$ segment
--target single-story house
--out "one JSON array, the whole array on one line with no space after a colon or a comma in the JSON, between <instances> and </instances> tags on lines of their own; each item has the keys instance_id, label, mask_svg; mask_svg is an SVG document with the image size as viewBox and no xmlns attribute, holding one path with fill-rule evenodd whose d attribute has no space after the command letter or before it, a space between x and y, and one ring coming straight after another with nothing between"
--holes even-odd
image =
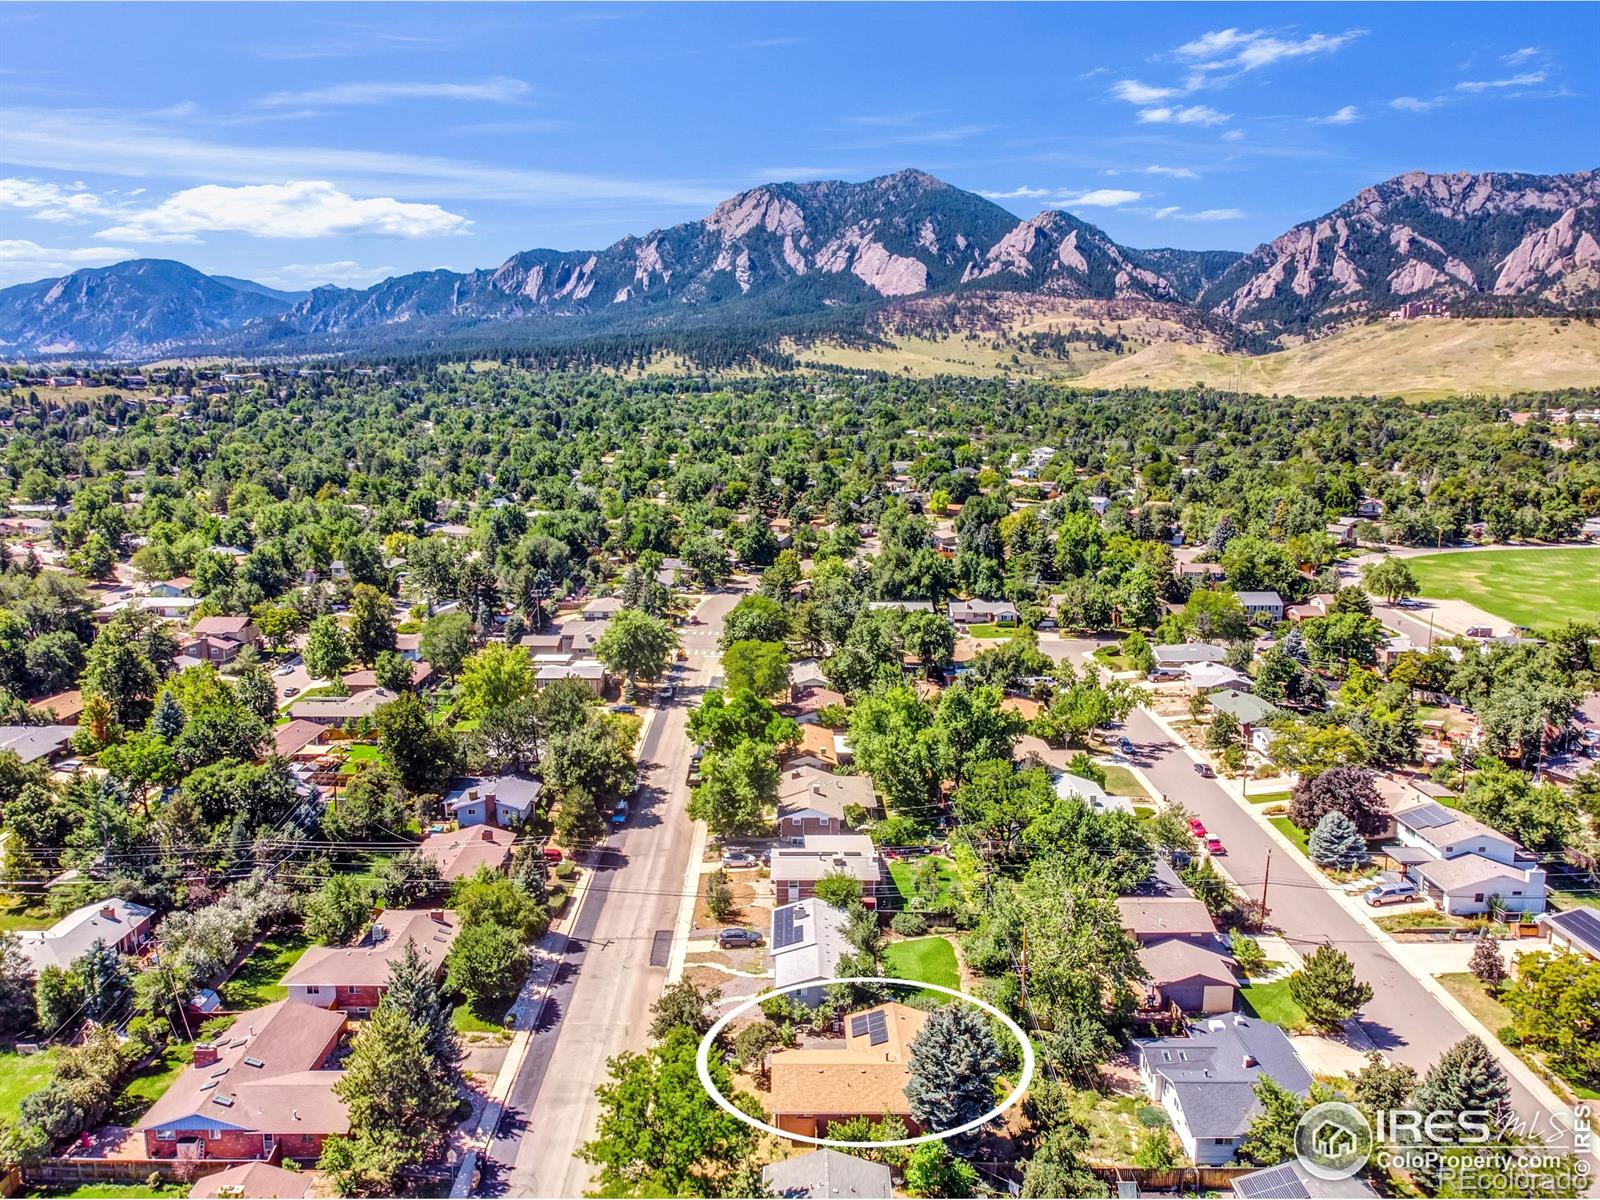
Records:
<instances>
[{"instance_id":1,"label":"single-story house","mask_svg":"<svg viewBox=\"0 0 1600 1200\"><path fill-rule=\"evenodd\" d=\"M875 906L882 870L876 848L867 836L856 834L806 836L800 846L780 846L772 851L770 870L776 902L791 903L813 896L816 881L830 874L847 874L861 883L864 902L870 907Z\"/></svg>"},{"instance_id":2,"label":"single-story house","mask_svg":"<svg viewBox=\"0 0 1600 1200\"><path fill-rule=\"evenodd\" d=\"M1435 859L1409 866L1406 873L1445 913L1458 917L1490 912L1497 897L1505 911L1529 914L1542 913L1546 902L1546 872L1535 864L1522 867L1505 865L1477 854L1469 853L1446 859Z\"/></svg>"},{"instance_id":3,"label":"single-story house","mask_svg":"<svg viewBox=\"0 0 1600 1200\"><path fill-rule=\"evenodd\" d=\"M864 776L840 776L812 767L792 767L785 770L780 781L777 810L779 837L797 841L809 835L843 834L849 831L844 811L847 805L856 805L869 811L876 810L877 802L871 778Z\"/></svg>"},{"instance_id":4,"label":"single-story house","mask_svg":"<svg viewBox=\"0 0 1600 1200\"><path fill-rule=\"evenodd\" d=\"M98 942L122 954L133 954L149 938L154 922L154 908L118 898L87 904L62 917L46 930L17 930L18 949L32 963L36 974L51 966L67 969Z\"/></svg>"},{"instance_id":5,"label":"single-story house","mask_svg":"<svg viewBox=\"0 0 1600 1200\"><path fill-rule=\"evenodd\" d=\"M139 610L152 613L167 619L180 619L203 603L199 598L183 596L150 595L138 598L134 605Z\"/></svg>"},{"instance_id":6,"label":"single-story house","mask_svg":"<svg viewBox=\"0 0 1600 1200\"><path fill-rule=\"evenodd\" d=\"M76 731L75 725L58 724L41 726L21 725L0 725L0 752L12 751L25 765L42 759L53 760L66 752Z\"/></svg>"},{"instance_id":7,"label":"single-story house","mask_svg":"<svg viewBox=\"0 0 1600 1200\"><path fill-rule=\"evenodd\" d=\"M1299 1158L1294 1158L1275 1166L1239 1175L1231 1180L1231 1194L1240 1200L1376 1200L1378 1193L1359 1176L1329 1181L1312 1173Z\"/></svg>"},{"instance_id":8,"label":"single-story house","mask_svg":"<svg viewBox=\"0 0 1600 1200\"><path fill-rule=\"evenodd\" d=\"M1276 706L1249 693L1230 688L1223 688L1207 695L1207 702L1218 711L1227 712L1235 718L1243 729L1264 723L1280 711Z\"/></svg>"},{"instance_id":9,"label":"single-story house","mask_svg":"<svg viewBox=\"0 0 1600 1200\"><path fill-rule=\"evenodd\" d=\"M833 706L844 707L846 697L823 686L807 686L799 689L791 685L789 701L778 708L782 715L790 718L801 724L817 723L820 710Z\"/></svg>"},{"instance_id":10,"label":"single-story house","mask_svg":"<svg viewBox=\"0 0 1600 1200\"><path fill-rule=\"evenodd\" d=\"M396 698L396 694L379 686L347 697L329 696L317 696L301 699L292 706L289 714L292 720L303 720L325 726L336 726L373 717L378 709Z\"/></svg>"},{"instance_id":11,"label":"single-story house","mask_svg":"<svg viewBox=\"0 0 1600 1200\"><path fill-rule=\"evenodd\" d=\"M783 760L785 769L806 766L830 770L840 764L841 760L833 732L815 722L800 725L801 741L794 749L790 750Z\"/></svg>"},{"instance_id":12,"label":"single-story house","mask_svg":"<svg viewBox=\"0 0 1600 1200\"><path fill-rule=\"evenodd\" d=\"M902 600L883 600L869 601L868 608L872 610L888 610L892 609L904 612L934 612L932 601L900 599Z\"/></svg>"},{"instance_id":13,"label":"single-story house","mask_svg":"<svg viewBox=\"0 0 1600 1200\"><path fill-rule=\"evenodd\" d=\"M29 706L33 712L49 719L52 723L64 726L77 724L84 708L84 701L81 691L75 689L60 692L33 702Z\"/></svg>"},{"instance_id":14,"label":"single-story house","mask_svg":"<svg viewBox=\"0 0 1600 1200\"><path fill-rule=\"evenodd\" d=\"M1182 938L1197 942L1216 936L1215 924L1208 910L1202 902L1188 895L1129 895L1116 898L1115 902L1123 925L1135 942L1142 946L1173 938Z\"/></svg>"},{"instance_id":15,"label":"single-story house","mask_svg":"<svg viewBox=\"0 0 1600 1200\"><path fill-rule=\"evenodd\" d=\"M1337 518L1326 527L1327 534L1339 545L1352 547L1357 545L1358 539L1356 529L1360 522L1359 518L1352 516Z\"/></svg>"},{"instance_id":16,"label":"single-story house","mask_svg":"<svg viewBox=\"0 0 1600 1200\"><path fill-rule=\"evenodd\" d=\"M248 1164L231 1167L198 1180L188 1193L190 1200L300 1200L311 1195L321 1176L314 1172L293 1171L265 1162L253 1162Z\"/></svg>"},{"instance_id":17,"label":"single-story house","mask_svg":"<svg viewBox=\"0 0 1600 1200\"><path fill-rule=\"evenodd\" d=\"M1263 1073L1291 1092L1306 1097L1313 1078L1295 1052L1285 1032L1275 1024L1236 1014L1212 1016L1190 1028L1190 1036L1134 1040L1140 1076L1152 1099L1166 1110L1186 1153L1198 1165L1220 1165L1231 1161L1260 1107L1254 1093L1255 1080Z\"/></svg>"},{"instance_id":18,"label":"single-story house","mask_svg":"<svg viewBox=\"0 0 1600 1200\"><path fill-rule=\"evenodd\" d=\"M1594 959L1600 959L1600 915L1590 908L1581 907L1556 913L1544 913L1538 919L1538 923L1544 927L1554 950L1583 954Z\"/></svg>"},{"instance_id":19,"label":"single-story house","mask_svg":"<svg viewBox=\"0 0 1600 1200\"><path fill-rule=\"evenodd\" d=\"M558 633L528 633L519 638L518 645L526 649L531 655L562 654L562 636Z\"/></svg>"},{"instance_id":20,"label":"single-story house","mask_svg":"<svg viewBox=\"0 0 1600 1200\"><path fill-rule=\"evenodd\" d=\"M377 675L375 669L364 669L347 673L342 677L342 681L351 694L378 687ZM434 671L430 664L421 660L410 660L410 688L414 691L422 691L434 683Z\"/></svg>"},{"instance_id":21,"label":"single-story house","mask_svg":"<svg viewBox=\"0 0 1600 1200\"><path fill-rule=\"evenodd\" d=\"M345 1073L328 1067L346 1030L345 1014L284 1000L240 1014L220 1038L194 1045L192 1064L185 1067L134 1127L149 1158L207 1160L212 1158L313 1161L319 1158L325 1138L349 1133L347 1105L333 1090Z\"/></svg>"},{"instance_id":22,"label":"single-story house","mask_svg":"<svg viewBox=\"0 0 1600 1200\"><path fill-rule=\"evenodd\" d=\"M541 687L563 680L577 680L585 684L594 695L601 695L604 689L605 673L603 665L597 659L585 658L565 663L546 663L538 667L535 673L536 686Z\"/></svg>"},{"instance_id":23,"label":"single-story house","mask_svg":"<svg viewBox=\"0 0 1600 1200\"><path fill-rule=\"evenodd\" d=\"M297 719L272 729L273 753L290 760L307 752L321 754L320 741L326 731L327 726L310 720Z\"/></svg>"},{"instance_id":24,"label":"single-story house","mask_svg":"<svg viewBox=\"0 0 1600 1200\"><path fill-rule=\"evenodd\" d=\"M797 1002L814 1008L823 1002L826 985L837 977L839 960L854 950L844 933L848 918L845 912L813 897L796 903L778 905L773 909L769 942L777 987L812 984L789 994Z\"/></svg>"},{"instance_id":25,"label":"single-story house","mask_svg":"<svg viewBox=\"0 0 1600 1200\"><path fill-rule=\"evenodd\" d=\"M496 871L503 870L510 861L515 834L508 830L489 825L478 825L430 835L417 847L420 854L437 865L441 880L448 882L472 876L483 866Z\"/></svg>"},{"instance_id":26,"label":"single-story house","mask_svg":"<svg viewBox=\"0 0 1600 1200\"><path fill-rule=\"evenodd\" d=\"M1232 1012L1237 998L1237 979L1234 960L1217 936L1199 941L1178 937L1164 938L1141 946L1137 955L1149 978L1144 982L1146 1003L1153 1007L1175 1006L1187 1013L1214 1014Z\"/></svg>"},{"instance_id":27,"label":"single-story house","mask_svg":"<svg viewBox=\"0 0 1600 1200\"><path fill-rule=\"evenodd\" d=\"M540 779L530 776L508 774L496 777L464 777L455 781L443 801L446 812L463 828L488 824L511 830L525 823L533 814L543 785Z\"/></svg>"},{"instance_id":28,"label":"single-story house","mask_svg":"<svg viewBox=\"0 0 1600 1200\"><path fill-rule=\"evenodd\" d=\"M589 621L580 620L565 622L557 628L560 639L559 652L571 654L591 654L608 625L608 621Z\"/></svg>"},{"instance_id":29,"label":"single-story house","mask_svg":"<svg viewBox=\"0 0 1600 1200\"><path fill-rule=\"evenodd\" d=\"M1226 688L1232 690L1248 692L1254 683L1249 676L1231 667L1217 663L1188 664L1184 669L1184 674L1196 694L1205 694Z\"/></svg>"},{"instance_id":30,"label":"single-story house","mask_svg":"<svg viewBox=\"0 0 1600 1200\"><path fill-rule=\"evenodd\" d=\"M155 582L151 584L148 590L149 595L161 597L187 597L192 595L194 582L191 577L179 576L168 580Z\"/></svg>"},{"instance_id":31,"label":"single-story house","mask_svg":"<svg viewBox=\"0 0 1600 1200\"><path fill-rule=\"evenodd\" d=\"M1206 663L1224 663L1227 651L1222 647L1206 643L1191 643L1157 644L1152 650L1155 665L1158 670L1176 671L1190 665Z\"/></svg>"},{"instance_id":32,"label":"single-story house","mask_svg":"<svg viewBox=\"0 0 1600 1200\"><path fill-rule=\"evenodd\" d=\"M1082 800L1097 812L1121 811L1131 814L1133 810L1132 802L1125 797L1112 797L1102 786L1093 780L1068 772L1053 772L1053 786L1058 796L1062 798L1076 797Z\"/></svg>"},{"instance_id":33,"label":"single-story house","mask_svg":"<svg viewBox=\"0 0 1600 1200\"><path fill-rule=\"evenodd\" d=\"M814 658L800 660L792 664L790 670L790 678L791 700L798 698L799 694L810 688L826 688L829 682L818 661Z\"/></svg>"},{"instance_id":34,"label":"single-story house","mask_svg":"<svg viewBox=\"0 0 1600 1200\"><path fill-rule=\"evenodd\" d=\"M343 1010L365 1015L377 1006L386 990L393 961L402 954L407 943L414 944L422 958L436 971L442 969L444 960L461 927L456 913L448 910L401 909L385 911L356 946L310 946L279 982L287 989L289 1000L303 1005Z\"/></svg>"},{"instance_id":35,"label":"single-story house","mask_svg":"<svg viewBox=\"0 0 1600 1200\"><path fill-rule=\"evenodd\" d=\"M888 1200L894 1195L890 1166L830 1148L823 1148L769 1164L762 1169L762 1180L766 1194L788 1200Z\"/></svg>"},{"instance_id":36,"label":"single-story house","mask_svg":"<svg viewBox=\"0 0 1600 1200\"><path fill-rule=\"evenodd\" d=\"M958 625L980 624L1015 625L1019 620L1018 610L1012 602L1002 600L994 601L975 598L967 600L950 602L947 611L950 621Z\"/></svg>"},{"instance_id":37,"label":"single-story house","mask_svg":"<svg viewBox=\"0 0 1600 1200\"><path fill-rule=\"evenodd\" d=\"M611 620L625 606L620 598L613 596L592 599L585 602L581 610L581 615L584 621L603 622Z\"/></svg>"},{"instance_id":38,"label":"single-story house","mask_svg":"<svg viewBox=\"0 0 1600 1200\"><path fill-rule=\"evenodd\" d=\"M1250 618L1263 617L1275 622L1284 619L1284 602L1279 593L1273 590L1245 590L1236 593L1236 598Z\"/></svg>"},{"instance_id":39,"label":"single-story house","mask_svg":"<svg viewBox=\"0 0 1600 1200\"><path fill-rule=\"evenodd\" d=\"M845 1040L842 1049L809 1047L775 1052L770 1059L770 1122L786 1132L825 1137L829 1124L861 1116L879 1119L886 1115L898 1116L913 1134L920 1132L904 1092L909 1075L911 1044L928 1020L925 1012L892 1002L844 1017Z\"/></svg>"},{"instance_id":40,"label":"single-story house","mask_svg":"<svg viewBox=\"0 0 1600 1200\"><path fill-rule=\"evenodd\" d=\"M1331 610L1332 594L1316 594L1299 603L1285 606L1285 617L1298 624L1308 619L1328 616Z\"/></svg>"}]
</instances>

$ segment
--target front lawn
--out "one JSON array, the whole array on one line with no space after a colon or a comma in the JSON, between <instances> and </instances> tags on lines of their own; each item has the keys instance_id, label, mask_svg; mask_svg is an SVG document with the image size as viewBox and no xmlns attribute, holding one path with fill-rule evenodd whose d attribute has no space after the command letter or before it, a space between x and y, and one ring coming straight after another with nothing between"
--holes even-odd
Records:
<instances>
[{"instance_id":1,"label":"front lawn","mask_svg":"<svg viewBox=\"0 0 1600 1200\"><path fill-rule=\"evenodd\" d=\"M1288 978L1271 983L1248 984L1240 988L1240 996L1245 1014L1279 1025L1288 1031L1293 1032L1305 1026L1307 1019L1305 1012L1289 993Z\"/></svg>"},{"instance_id":2,"label":"front lawn","mask_svg":"<svg viewBox=\"0 0 1600 1200\"><path fill-rule=\"evenodd\" d=\"M39 1053L25 1055L12 1052L0 1054L0 1126L8 1125L17 1119L21 1098L42 1087L50 1080L55 1056L54 1050L46 1050Z\"/></svg>"},{"instance_id":3,"label":"front lawn","mask_svg":"<svg viewBox=\"0 0 1600 1200\"><path fill-rule=\"evenodd\" d=\"M1515 1025L1515 1016L1470 972L1438 974L1437 979L1458 1001L1504 1043L1504 1034ZM1548 1064L1533 1048L1507 1044L1511 1050L1547 1079L1551 1074ZM1560 1084L1569 1089L1581 1100L1600 1100L1600 1092L1565 1077L1559 1077Z\"/></svg>"},{"instance_id":4,"label":"front lawn","mask_svg":"<svg viewBox=\"0 0 1600 1200\"><path fill-rule=\"evenodd\" d=\"M260 942L219 991L225 1007L234 1011L259 1007L286 998L287 990L278 983L313 942L300 929L284 929L269 935Z\"/></svg>"},{"instance_id":5,"label":"front lawn","mask_svg":"<svg viewBox=\"0 0 1600 1200\"><path fill-rule=\"evenodd\" d=\"M1301 853L1309 859L1308 834L1297 826L1287 817L1269 817L1268 819L1272 826L1294 843Z\"/></svg>"},{"instance_id":6,"label":"front lawn","mask_svg":"<svg viewBox=\"0 0 1600 1200\"><path fill-rule=\"evenodd\" d=\"M959 987L960 978L954 947L943 937L932 936L890 943L884 948L885 973L892 977L954 988ZM943 998L942 993L922 993L938 1000Z\"/></svg>"},{"instance_id":7,"label":"front lawn","mask_svg":"<svg viewBox=\"0 0 1600 1200\"><path fill-rule=\"evenodd\" d=\"M1105 791L1112 796L1127 797L1137 800L1152 800L1153 798L1148 791L1128 768L1117 764L1101 764L1106 776Z\"/></svg>"},{"instance_id":8,"label":"front lawn","mask_svg":"<svg viewBox=\"0 0 1600 1200\"><path fill-rule=\"evenodd\" d=\"M991 639L1002 639L1011 637L1020 626L1014 625L998 625L991 623L980 623L966 626L964 630L966 635L974 638Z\"/></svg>"},{"instance_id":9,"label":"front lawn","mask_svg":"<svg viewBox=\"0 0 1600 1200\"><path fill-rule=\"evenodd\" d=\"M1252 805L1288 804L1292 797L1291 791L1269 791L1258 793L1247 793L1247 798Z\"/></svg>"},{"instance_id":10,"label":"front lawn","mask_svg":"<svg viewBox=\"0 0 1600 1200\"><path fill-rule=\"evenodd\" d=\"M506 1014L516 999L516 994L501 1000L489 1001L484 999L475 1004L465 999L460 999L452 1008L452 1024L457 1031L463 1033L495 1033L504 1032Z\"/></svg>"}]
</instances>

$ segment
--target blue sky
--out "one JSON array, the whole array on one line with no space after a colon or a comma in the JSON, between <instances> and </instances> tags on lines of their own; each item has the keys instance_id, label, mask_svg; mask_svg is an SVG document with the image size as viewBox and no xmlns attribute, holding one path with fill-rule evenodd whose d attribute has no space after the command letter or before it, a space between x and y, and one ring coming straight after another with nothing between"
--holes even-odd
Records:
<instances>
[{"instance_id":1,"label":"blue sky","mask_svg":"<svg viewBox=\"0 0 1600 1200\"><path fill-rule=\"evenodd\" d=\"M771 179L866 178L911 165L992 197L1020 216L1063 206L1127 244L1246 249L1344 201L1364 186L1407 170L1557 172L1599 167L1600 9L1590 4L618 5L2 4L0 15L0 286L130 257L161 256L294 289L325 282L356 286L411 269L492 267L522 248L599 248L623 236L701 216L722 198Z\"/></svg>"}]
</instances>

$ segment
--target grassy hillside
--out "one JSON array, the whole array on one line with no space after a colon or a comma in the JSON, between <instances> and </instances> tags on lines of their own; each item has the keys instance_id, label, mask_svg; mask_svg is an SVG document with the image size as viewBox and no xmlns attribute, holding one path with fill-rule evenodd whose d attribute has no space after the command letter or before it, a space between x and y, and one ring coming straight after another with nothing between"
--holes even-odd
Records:
<instances>
[{"instance_id":1,"label":"grassy hillside","mask_svg":"<svg viewBox=\"0 0 1600 1200\"><path fill-rule=\"evenodd\" d=\"M1600 547L1590 548L1538 548L1483 551L1418 556L1405 559L1418 580L1422 597L1465 600L1494 615L1534 629L1548 629L1569 620L1590 621L1600 620Z\"/></svg>"},{"instance_id":2,"label":"grassy hillside","mask_svg":"<svg viewBox=\"0 0 1600 1200\"><path fill-rule=\"evenodd\" d=\"M1225 356L1185 345L1157 344L1086 373L1078 382L1099 387L1137 386L1176 387L1198 383L1247 391L1300 395L1401 395L1417 399L1464 393L1509 393L1520 390L1600 385L1600 327L1579 320L1528 318L1506 319L1425 320L1354 327L1330 337L1271 354L1251 357Z\"/></svg>"}]
</instances>

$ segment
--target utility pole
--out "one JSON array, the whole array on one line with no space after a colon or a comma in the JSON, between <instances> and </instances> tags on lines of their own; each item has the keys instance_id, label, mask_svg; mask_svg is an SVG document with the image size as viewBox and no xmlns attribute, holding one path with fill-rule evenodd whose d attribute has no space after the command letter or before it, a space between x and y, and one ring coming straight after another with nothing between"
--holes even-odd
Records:
<instances>
[{"instance_id":1,"label":"utility pole","mask_svg":"<svg viewBox=\"0 0 1600 1200\"><path fill-rule=\"evenodd\" d=\"M1261 899L1262 921L1264 927L1266 922L1268 887L1270 876L1271 848L1269 847L1266 852Z\"/></svg>"}]
</instances>

